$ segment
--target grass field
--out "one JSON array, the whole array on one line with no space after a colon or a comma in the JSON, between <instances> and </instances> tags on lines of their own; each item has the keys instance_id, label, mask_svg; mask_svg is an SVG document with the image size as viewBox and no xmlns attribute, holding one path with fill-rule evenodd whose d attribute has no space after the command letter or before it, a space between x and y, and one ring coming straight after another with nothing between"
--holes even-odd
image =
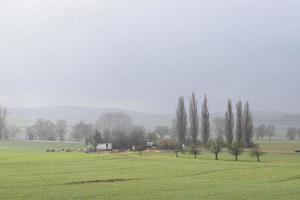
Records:
<instances>
[{"instance_id":1,"label":"grass field","mask_svg":"<svg viewBox=\"0 0 300 200\"><path fill-rule=\"evenodd\" d=\"M260 145L269 152L262 157L262 163L258 163L245 152L241 157L239 162L235 162L233 156L222 152L218 161L213 160L213 155L206 152L202 153L197 160L191 154L181 155L177 159L173 153L145 153L141 157L136 153L123 154L113 153L89 154L74 152L45 152L47 148L59 149L64 148L80 148L81 144L73 144L38 142L0 142L0 199L102 199L128 199L133 200L152 199L203 199L207 200L230 199L300 199L300 156L292 152L296 149L300 149L300 143L290 143L278 142L274 143L264 142Z\"/></svg>"}]
</instances>

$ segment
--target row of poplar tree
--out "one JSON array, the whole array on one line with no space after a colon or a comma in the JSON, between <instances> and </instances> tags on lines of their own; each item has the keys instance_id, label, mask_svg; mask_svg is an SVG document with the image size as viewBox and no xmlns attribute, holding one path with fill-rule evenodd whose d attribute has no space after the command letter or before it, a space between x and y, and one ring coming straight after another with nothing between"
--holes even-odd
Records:
<instances>
[{"instance_id":1,"label":"row of poplar tree","mask_svg":"<svg viewBox=\"0 0 300 200\"><path fill-rule=\"evenodd\" d=\"M189 116L185 106L184 96L179 97L176 113L175 125L177 134L178 143L184 146L187 142L187 138L191 138L191 146L198 146L201 144L205 146L209 145L211 141L209 109L208 108L207 96L205 95L203 100L201 112L199 117L198 110L198 103L194 93L192 93L189 104ZM233 144L248 148L253 146L252 138L253 136L253 119L249 105L248 101L243 105L242 101L238 101L236 105L236 110L234 115L234 113L232 102L229 98L227 105L227 109L225 113L224 119L225 123L225 141L221 138L215 138L222 141L229 147ZM199 142L198 136L199 132L201 135L201 139Z\"/></svg>"}]
</instances>

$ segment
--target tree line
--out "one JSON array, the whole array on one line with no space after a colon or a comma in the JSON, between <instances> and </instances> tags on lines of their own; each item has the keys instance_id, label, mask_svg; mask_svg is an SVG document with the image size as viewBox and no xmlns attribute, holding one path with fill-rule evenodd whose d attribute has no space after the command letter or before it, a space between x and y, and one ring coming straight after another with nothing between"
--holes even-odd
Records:
<instances>
[{"instance_id":1,"label":"tree line","mask_svg":"<svg viewBox=\"0 0 300 200\"><path fill-rule=\"evenodd\" d=\"M179 97L178 103L176 111L176 117L175 124L178 142L182 145L190 144L195 145L201 144L203 145L207 145L211 137L210 132L210 120L207 99L206 94L204 97L203 104L202 102L201 116L199 116L198 111L198 103L194 93L193 93L190 99L189 106L189 117L186 110L184 98L183 96ZM240 100L236 105L236 116L234 113L232 103L229 98L227 105L227 109L224 115L224 121L225 127L224 134L221 132L224 130L217 130L217 139L225 140L225 141L229 146L234 142L246 147L249 147L254 143L252 142L254 126L253 125L253 119L249 104L249 102L245 103L244 107ZM198 136L199 132L201 135L201 141ZM222 123L221 121L216 123Z\"/></svg>"},{"instance_id":2,"label":"tree line","mask_svg":"<svg viewBox=\"0 0 300 200\"><path fill-rule=\"evenodd\" d=\"M49 120L39 119L31 126L26 128L26 138L30 140L61 140L59 141L69 140L83 142L87 145L95 146L95 141L103 143L112 143L114 149L126 149L134 147L137 149L142 149L146 148L146 143L151 142L156 147L163 149L174 149L175 145L174 136L168 126L158 126L152 131L146 131L144 127L134 125L134 124L130 116L125 113L117 112L108 112L110 113L105 113L99 116L95 123L89 123L82 121L80 121L70 126L68 124L65 120L58 120L56 123Z\"/></svg>"},{"instance_id":3,"label":"tree line","mask_svg":"<svg viewBox=\"0 0 300 200\"><path fill-rule=\"evenodd\" d=\"M121 113L105 113L99 116L99 117L95 123L89 123L80 121L69 127L65 120L58 120L57 122L53 122L49 120L39 119L31 126L26 128L26 138L30 140L58 140L63 141L67 139L80 142L83 141L86 145L90 145L95 148L95 144L104 143L113 143L113 147L117 149L125 149L134 146L138 149L142 149L146 147L146 132L143 127L134 125L131 118L127 114L119 112ZM163 128L164 127L158 127L158 131Z\"/></svg>"},{"instance_id":4,"label":"tree line","mask_svg":"<svg viewBox=\"0 0 300 200\"><path fill-rule=\"evenodd\" d=\"M289 127L286 133L286 137L290 140L291 140L291 141L296 139L298 137L299 140L300 138L300 131L299 127L298 129L294 127L290 127L290 129Z\"/></svg>"},{"instance_id":5,"label":"tree line","mask_svg":"<svg viewBox=\"0 0 300 200\"><path fill-rule=\"evenodd\" d=\"M18 133L19 134L21 131L21 129L14 125L13 125L7 123L7 118L8 114L7 109L5 106L0 105L0 140L3 140L14 139Z\"/></svg>"},{"instance_id":6,"label":"tree line","mask_svg":"<svg viewBox=\"0 0 300 200\"><path fill-rule=\"evenodd\" d=\"M59 120L55 123L49 120L39 119L33 124L33 125L26 128L26 135L27 139L32 140L57 140L64 141L67 133L67 122L64 120Z\"/></svg>"},{"instance_id":7,"label":"tree line","mask_svg":"<svg viewBox=\"0 0 300 200\"><path fill-rule=\"evenodd\" d=\"M276 135L275 132L275 126L273 125L268 125L263 124L259 125L259 126L255 128L255 133L257 141L258 140L262 140L267 136L270 141L272 137Z\"/></svg>"},{"instance_id":8,"label":"tree line","mask_svg":"<svg viewBox=\"0 0 300 200\"><path fill-rule=\"evenodd\" d=\"M215 158L218 159L218 154L226 147L230 153L234 155L237 161L240 154L241 154L244 148L252 148L256 149L256 154L260 151L257 145L253 144L253 134L254 128L252 115L248 101L243 105L242 101L237 101L235 115L233 108L232 101L229 99L227 103L227 108L223 118L225 126L224 134L222 134L222 129L217 130L217 138L212 138L210 132L210 118L207 97L205 94L203 101L200 114L198 114L198 102L194 93L192 93L189 103L189 111L186 110L185 101L183 96L179 96L176 112L175 126L177 135L178 149L180 150L187 145L196 158L202 146L206 148L210 151L215 154ZM221 124L223 120L219 120L217 123ZM201 137L197 136L200 132Z\"/></svg>"}]
</instances>

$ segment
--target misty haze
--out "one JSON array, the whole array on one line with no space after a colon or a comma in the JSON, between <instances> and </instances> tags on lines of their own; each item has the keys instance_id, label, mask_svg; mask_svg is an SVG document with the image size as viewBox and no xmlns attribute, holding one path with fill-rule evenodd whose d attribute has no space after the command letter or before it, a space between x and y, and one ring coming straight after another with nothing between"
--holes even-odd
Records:
<instances>
[{"instance_id":1,"label":"misty haze","mask_svg":"<svg viewBox=\"0 0 300 200\"><path fill-rule=\"evenodd\" d=\"M97 1L63 0L41 1L1 0L0 5L0 76L0 199L150 199L278 199L300 199L300 95L299 91L300 71L300 2L293 0L280 1L272 0L217 1L213 0L191 1L167 0L107 0Z\"/></svg>"}]
</instances>

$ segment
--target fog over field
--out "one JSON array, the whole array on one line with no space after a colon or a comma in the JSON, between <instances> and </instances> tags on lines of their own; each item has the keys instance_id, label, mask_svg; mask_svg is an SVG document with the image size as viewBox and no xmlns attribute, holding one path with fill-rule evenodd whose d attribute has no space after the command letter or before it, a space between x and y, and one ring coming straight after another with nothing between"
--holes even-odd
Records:
<instances>
[{"instance_id":1,"label":"fog over field","mask_svg":"<svg viewBox=\"0 0 300 200\"><path fill-rule=\"evenodd\" d=\"M99 116L101 114L109 112L123 112L128 114L133 120L134 124L144 126L148 130L153 130L157 126L166 126L173 127L172 121L175 117L174 113L163 114L161 113L153 113L133 111L123 109L113 108L104 108L106 109L88 107L72 106L51 106L47 107L36 107L14 108L9 108L9 119L10 123L19 125L22 129L26 127L33 124L38 118L47 119L54 121L61 119L66 119L69 123L69 125L72 125L80 120L93 123ZM254 125L257 126L261 124L272 124L276 125L277 131L282 131L286 130L290 127L295 127L300 128L300 114L296 114L283 112L261 111L253 111ZM212 120L219 117L224 117L224 113L211 113ZM277 135L283 137L285 134L285 132L279 133ZM214 123L211 124L214 126Z\"/></svg>"},{"instance_id":2,"label":"fog over field","mask_svg":"<svg viewBox=\"0 0 300 200\"><path fill-rule=\"evenodd\" d=\"M15 200L49 199L53 200L86 199L117 200L225 200L300 200L300 0L47 0L0 0L0 199Z\"/></svg>"},{"instance_id":3,"label":"fog over field","mask_svg":"<svg viewBox=\"0 0 300 200\"><path fill-rule=\"evenodd\" d=\"M256 0L234 1L230 0L220 1L210 0L196 1L153 0L149 1L131 0L99 1L95 0L85 1L63 0L41 1L1 0L0 5L0 51L1 55L0 68L1 79L0 90L0 102L8 107L26 107L68 105L74 105L98 108L115 108L154 113L173 113L179 95L185 95L188 99L192 92L196 92L197 97L202 100L204 94L208 94L208 104L211 112L220 113L225 111L227 98L231 98L235 102L240 99L249 100L253 110L266 111L300 112L300 96L298 91L300 72L300 40L299 36L300 2L294 0L278 1L270 0L260 1Z\"/></svg>"}]
</instances>

